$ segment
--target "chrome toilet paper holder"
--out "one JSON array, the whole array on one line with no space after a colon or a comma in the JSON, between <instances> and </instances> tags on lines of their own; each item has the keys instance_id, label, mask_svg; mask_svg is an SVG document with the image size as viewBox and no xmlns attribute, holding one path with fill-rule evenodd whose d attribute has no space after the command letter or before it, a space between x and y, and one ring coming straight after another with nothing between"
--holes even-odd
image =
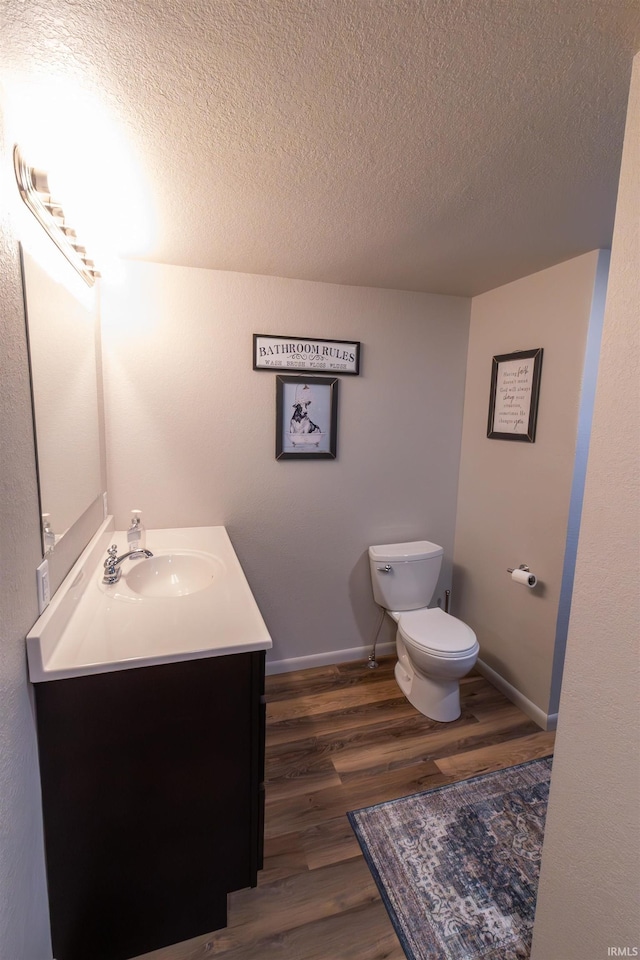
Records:
<instances>
[{"instance_id":1,"label":"chrome toilet paper holder","mask_svg":"<svg viewBox=\"0 0 640 960\"><path fill-rule=\"evenodd\" d=\"M524 584L530 588L536 587L538 581L536 576L532 574L528 565L524 564L520 564L517 568L507 568L507 572L512 575L512 579ZM522 574L519 577L518 574Z\"/></svg>"}]
</instances>

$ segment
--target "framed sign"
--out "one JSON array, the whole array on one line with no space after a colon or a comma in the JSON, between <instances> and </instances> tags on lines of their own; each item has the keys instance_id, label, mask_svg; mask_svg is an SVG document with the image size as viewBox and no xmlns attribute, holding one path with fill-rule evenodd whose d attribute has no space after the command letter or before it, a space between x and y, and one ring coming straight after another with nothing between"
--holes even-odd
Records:
<instances>
[{"instance_id":1,"label":"framed sign","mask_svg":"<svg viewBox=\"0 0 640 960\"><path fill-rule=\"evenodd\" d=\"M308 371L314 373L350 374L358 376L360 365L360 342L263 335L253 334L253 370Z\"/></svg>"},{"instance_id":2,"label":"framed sign","mask_svg":"<svg viewBox=\"0 0 640 960\"><path fill-rule=\"evenodd\" d=\"M276 376L276 459L335 459L337 444L337 421L338 379L322 377L308 378L299 376Z\"/></svg>"},{"instance_id":3,"label":"framed sign","mask_svg":"<svg viewBox=\"0 0 640 960\"><path fill-rule=\"evenodd\" d=\"M543 348L492 357L492 367L487 437L493 439L509 440L534 443L535 439Z\"/></svg>"}]
</instances>

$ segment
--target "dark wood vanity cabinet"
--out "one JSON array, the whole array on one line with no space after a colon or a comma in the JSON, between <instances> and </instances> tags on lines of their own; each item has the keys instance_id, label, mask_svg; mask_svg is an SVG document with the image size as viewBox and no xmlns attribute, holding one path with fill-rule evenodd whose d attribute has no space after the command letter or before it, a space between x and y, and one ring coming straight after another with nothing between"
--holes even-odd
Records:
<instances>
[{"instance_id":1,"label":"dark wood vanity cabinet","mask_svg":"<svg viewBox=\"0 0 640 960\"><path fill-rule=\"evenodd\" d=\"M257 651L39 683L35 687L52 938L55 960L125 960L226 926L227 893L256 884L262 861L264 810L264 651Z\"/></svg>"}]
</instances>

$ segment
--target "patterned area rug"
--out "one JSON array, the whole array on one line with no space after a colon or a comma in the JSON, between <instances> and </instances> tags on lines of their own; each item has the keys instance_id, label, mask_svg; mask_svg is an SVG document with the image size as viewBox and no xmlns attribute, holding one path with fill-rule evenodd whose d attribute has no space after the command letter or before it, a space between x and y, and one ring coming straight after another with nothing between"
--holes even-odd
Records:
<instances>
[{"instance_id":1,"label":"patterned area rug","mask_svg":"<svg viewBox=\"0 0 640 960\"><path fill-rule=\"evenodd\" d=\"M550 757L349 813L349 818L408 960L522 960L529 958L551 766Z\"/></svg>"}]
</instances>

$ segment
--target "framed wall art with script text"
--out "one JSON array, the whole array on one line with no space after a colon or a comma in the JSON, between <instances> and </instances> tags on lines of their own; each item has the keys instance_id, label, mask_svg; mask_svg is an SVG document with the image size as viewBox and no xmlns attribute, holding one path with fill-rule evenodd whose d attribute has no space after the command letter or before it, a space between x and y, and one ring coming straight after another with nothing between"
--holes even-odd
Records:
<instances>
[{"instance_id":1,"label":"framed wall art with script text","mask_svg":"<svg viewBox=\"0 0 640 960\"><path fill-rule=\"evenodd\" d=\"M492 360L492 366L487 438L527 442L535 442L543 348L535 349L494 356Z\"/></svg>"},{"instance_id":2,"label":"framed wall art with script text","mask_svg":"<svg viewBox=\"0 0 640 960\"><path fill-rule=\"evenodd\" d=\"M360 342L253 334L253 370L273 370L277 371L357 375L360 371Z\"/></svg>"}]
</instances>

